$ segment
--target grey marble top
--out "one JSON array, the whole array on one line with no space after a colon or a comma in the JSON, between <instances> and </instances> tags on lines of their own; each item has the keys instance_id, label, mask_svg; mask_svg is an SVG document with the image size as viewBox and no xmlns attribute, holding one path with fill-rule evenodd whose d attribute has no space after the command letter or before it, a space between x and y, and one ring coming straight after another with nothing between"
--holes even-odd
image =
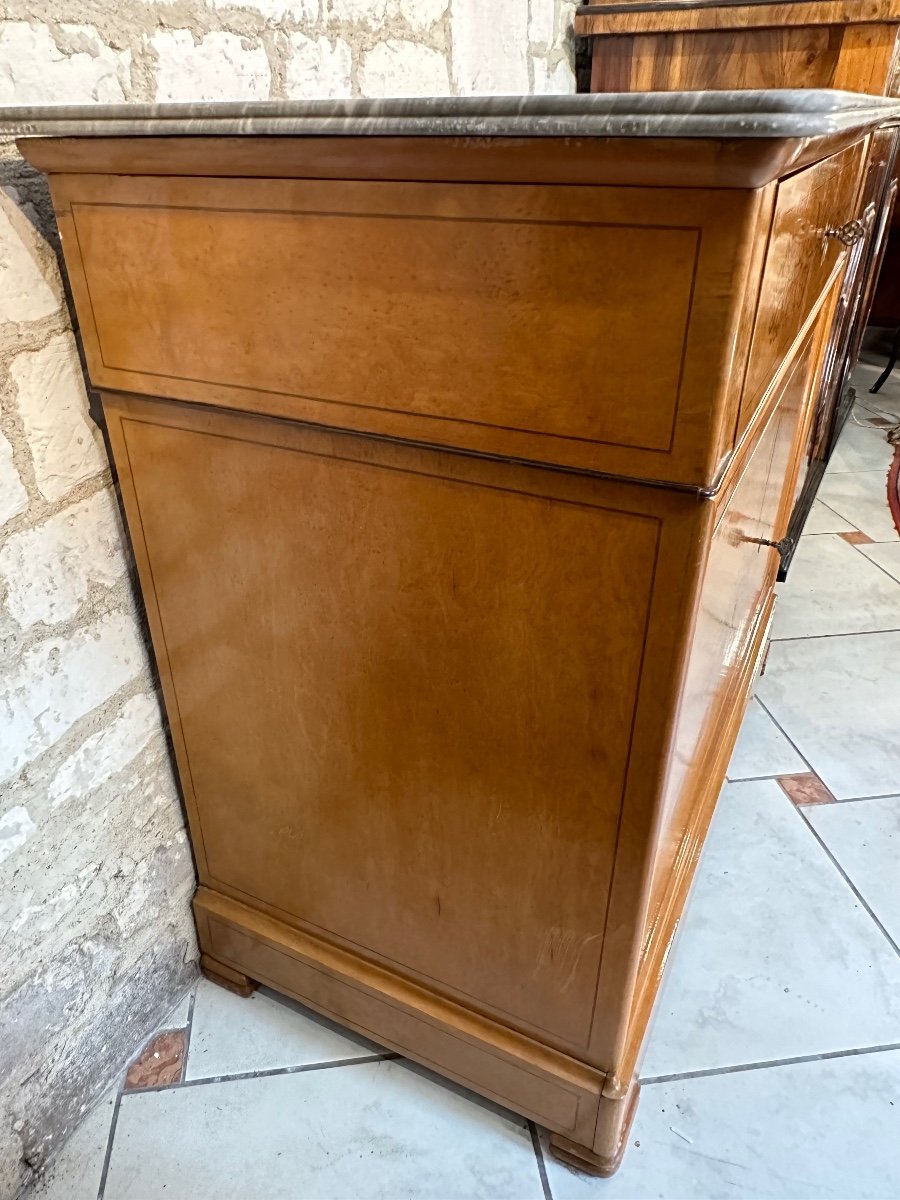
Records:
<instances>
[{"instance_id":1,"label":"grey marble top","mask_svg":"<svg viewBox=\"0 0 900 1200\"><path fill-rule=\"evenodd\" d=\"M761 138L765 137L814 137L887 123L900 123L900 100L829 90L785 90L584 94L580 95L401 99L373 99L252 102L51 106L0 108L0 133L24 136L369 135L558 137L577 136Z\"/></svg>"}]
</instances>

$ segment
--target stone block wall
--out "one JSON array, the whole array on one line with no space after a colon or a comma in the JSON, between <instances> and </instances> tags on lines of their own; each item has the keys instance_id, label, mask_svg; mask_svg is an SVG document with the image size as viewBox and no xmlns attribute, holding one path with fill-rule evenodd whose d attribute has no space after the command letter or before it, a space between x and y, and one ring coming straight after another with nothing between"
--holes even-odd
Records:
<instances>
[{"instance_id":1,"label":"stone block wall","mask_svg":"<svg viewBox=\"0 0 900 1200\"><path fill-rule=\"evenodd\" d=\"M12 1197L71 1131L130 1051L191 981L197 956L188 906L195 878L139 616L135 605L123 535L100 432L89 416L85 385L53 246L53 225L45 185L6 147L0 150L0 965L0 1197Z\"/></svg>"},{"instance_id":2,"label":"stone block wall","mask_svg":"<svg viewBox=\"0 0 900 1200\"><path fill-rule=\"evenodd\" d=\"M194 876L119 512L100 431L91 419L46 185L7 142L0 142L0 964L0 1198L13 1197L38 1172L197 971L189 906ZM251 0L4 0L0 10L0 105L574 91L571 0Z\"/></svg>"}]
</instances>

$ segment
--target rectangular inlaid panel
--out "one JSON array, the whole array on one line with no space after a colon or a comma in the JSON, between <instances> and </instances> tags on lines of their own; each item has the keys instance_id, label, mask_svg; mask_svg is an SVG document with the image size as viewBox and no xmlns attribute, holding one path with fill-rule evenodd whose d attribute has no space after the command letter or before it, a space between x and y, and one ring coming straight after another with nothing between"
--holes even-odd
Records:
<instances>
[{"instance_id":1,"label":"rectangular inlaid panel","mask_svg":"<svg viewBox=\"0 0 900 1200\"><path fill-rule=\"evenodd\" d=\"M541 216L481 217L466 204L458 217L426 211L422 216L304 211L255 213L206 209L74 205L73 215L87 271L103 364L109 368L380 407L534 432L669 450L678 395L681 361L699 239L697 230L616 226ZM622 354L642 357L642 371L631 373L614 411L591 402ZM601 273L581 274L586 263L604 264ZM266 284L247 295L256 275Z\"/></svg>"},{"instance_id":2,"label":"rectangular inlaid panel","mask_svg":"<svg viewBox=\"0 0 900 1200\"><path fill-rule=\"evenodd\" d=\"M752 193L588 187L290 180L202 180L71 176L58 183L62 233L82 307L91 378L97 386L232 407L424 442L643 477L707 483L721 459L722 406L736 402L742 364L731 360L759 200Z\"/></svg>"},{"instance_id":3,"label":"rectangular inlaid panel","mask_svg":"<svg viewBox=\"0 0 900 1200\"><path fill-rule=\"evenodd\" d=\"M165 424L126 417L121 427L134 501L129 513L134 537L143 543L177 709L209 881L520 1024L577 1047L588 1038L660 529L656 518L429 473L432 453L346 438L356 450L323 454L320 434L288 431L289 446L268 444L271 420L180 409L203 428L179 428L179 406L173 412Z\"/></svg>"}]
</instances>

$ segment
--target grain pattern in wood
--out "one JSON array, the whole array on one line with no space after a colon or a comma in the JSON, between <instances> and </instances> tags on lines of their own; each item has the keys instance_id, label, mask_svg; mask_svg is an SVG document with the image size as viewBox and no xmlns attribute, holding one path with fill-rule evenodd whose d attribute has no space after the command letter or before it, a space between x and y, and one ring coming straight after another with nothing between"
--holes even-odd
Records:
<instances>
[{"instance_id":1,"label":"grain pattern in wood","mask_svg":"<svg viewBox=\"0 0 900 1200\"><path fill-rule=\"evenodd\" d=\"M579 36L727 29L782 29L794 26L848 26L877 24L900 25L900 0L817 0L803 3L701 4L670 7L644 1L634 5L614 4L619 11L607 11L604 4L582 6L575 15L574 32Z\"/></svg>"},{"instance_id":2,"label":"grain pattern in wood","mask_svg":"<svg viewBox=\"0 0 900 1200\"><path fill-rule=\"evenodd\" d=\"M32 165L55 174L150 175L204 177L341 179L420 182L553 183L671 187L760 187L809 162L835 152L858 135L842 133L809 139L619 138L374 138L345 136L333 138L225 137L53 138L20 138L16 147Z\"/></svg>"},{"instance_id":3,"label":"grain pattern in wood","mask_svg":"<svg viewBox=\"0 0 900 1200\"><path fill-rule=\"evenodd\" d=\"M107 403L138 562L165 650L159 667L171 690L203 855L201 878L324 936L330 936L562 1045L588 1053L618 812L626 781L658 564L661 519L689 528L696 519L695 502L658 491L570 478L567 502L547 474L447 458L444 472L431 452L335 438L280 423L149 402ZM497 945L489 956L470 934L488 928ZM477 828L478 840L461 861L456 850ZM582 881L576 893L561 886L573 869Z\"/></svg>"},{"instance_id":4,"label":"grain pattern in wood","mask_svg":"<svg viewBox=\"0 0 900 1200\"><path fill-rule=\"evenodd\" d=\"M845 370L852 367L858 359L864 332L870 315L873 311L876 289L897 288L897 271L895 265L882 270L892 226L896 224L897 152L900 130L890 129L875 132L872 136L865 180L861 189L860 205L863 211L870 205L874 208L874 225L870 243L866 250L856 311L851 315ZM900 314L900 304L888 308Z\"/></svg>"},{"instance_id":5,"label":"grain pattern in wood","mask_svg":"<svg viewBox=\"0 0 900 1200\"><path fill-rule=\"evenodd\" d=\"M898 26L872 24L851 28L834 25L812 25L808 27L750 28L739 25L720 31L674 31L596 36L592 45L591 92L767 89L784 87L833 88L879 94L889 91Z\"/></svg>"},{"instance_id":6,"label":"grain pattern in wood","mask_svg":"<svg viewBox=\"0 0 900 1200\"><path fill-rule=\"evenodd\" d=\"M202 887L195 896L194 907L201 943L213 948L220 961L229 961L233 970L249 970L259 982L283 992L324 1015L476 1091L584 1144L593 1141L604 1074L509 1028L373 964L362 957L304 933L253 908Z\"/></svg>"},{"instance_id":7,"label":"grain pattern in wood","mask_svg":"<svg viewBox=\"0 0 900 1200\"><path fill-rule=\"evenodd\" d=\"M393 144L360 152L360 178L332 178L350 170L345 147L285 138L278 171L273 140L171 140L129 145L112 138L85 152L65 138L34 151L68 168L51 182L93 383L100 386L202 882L194 904L206 970L245 989L258 980L548 1127L552 1151L593 1172L614 1170L633 1114L640 1043L769 625L776 552L751 539L780 537L790 504L844 262L818 229L851 216L865 147L831 139L740 152L712 143L577 142L551 151L479 146Z\"/></svg>"},{"instance_id":8,"label":"grain pattern in wood","mask_svg":"<svg viewBox=\"0 0 900 1200\"><path fill-rule=\"evenodd\" d=\"M732 474L713 505L712 531L699 586L679 711L655 838L641 949L632 997L605 1090L625 1087L638 1069L640 1052L669 951L679 923L718 794L765 648L774 602L773 587L778 560L774 550L749 539L779 540L787 530L804 443L812 420L823 364L823 355L841 282L837 276L817 311L816 320L783 377L763 429L745 442Z\"/></svg>"},{"instance_id":9,"label":"grain pattern in wood","mask_svg":"<svg viewBox=\"0 0 900 1200\"><path fill-rule=\"evenodd\" d=\"M60 217L91 375L98 385L275 414L437 444L615 474L704 486L714 480L729 449L744 369L746 326L742 325L761 216L772 200L769 192L292 181L68 178L55 183ZM604 264L601 271L583 272L586 260Z\"/></svg>"}]
</instances>

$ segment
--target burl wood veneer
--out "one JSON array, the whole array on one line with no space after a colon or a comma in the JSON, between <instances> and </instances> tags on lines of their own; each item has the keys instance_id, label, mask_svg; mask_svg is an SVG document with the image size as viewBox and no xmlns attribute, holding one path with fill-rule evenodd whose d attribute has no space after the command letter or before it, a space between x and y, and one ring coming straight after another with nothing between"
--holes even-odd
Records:
<instances>
[{"instance_id":1,"label":"burl wood veneer","mask_svg":"<svg viewBox=\"0 0 900 1200\"><path fill-rule=\"evenodd\" d=\"M243 995L260 981L548 1127L558 1156L601 1175L616 1169L637 1099L637 1054L767 633L780 540L785 531L848 250L836 234L855 210L871 134L863 129L833 137L736 142L674 139L414 139L314 138L22 140L22 151L48 169L91 378L101 394L171 728L200 880L195 909L205 972Z\"/></svg>"}]
</instances>

